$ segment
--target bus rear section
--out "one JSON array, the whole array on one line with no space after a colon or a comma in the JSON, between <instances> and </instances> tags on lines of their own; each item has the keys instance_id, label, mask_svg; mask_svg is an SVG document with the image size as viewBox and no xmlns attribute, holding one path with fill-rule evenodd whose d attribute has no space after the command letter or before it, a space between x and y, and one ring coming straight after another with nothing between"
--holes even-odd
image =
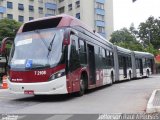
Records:
<instances>
[{"instance_id":1,"label":"bus rear section","mask_svg":"<svg viewBox=\"0 0 160 120\"><path fill-rule=\"evenodd\" d=\"M154 59L154 55L146 52L142 52L134 51L133 54L133 58L135 62L134 77L137 78L145 77L149 77L149 74L150 76L153 72Z\"/></svg>"}]
</instances>

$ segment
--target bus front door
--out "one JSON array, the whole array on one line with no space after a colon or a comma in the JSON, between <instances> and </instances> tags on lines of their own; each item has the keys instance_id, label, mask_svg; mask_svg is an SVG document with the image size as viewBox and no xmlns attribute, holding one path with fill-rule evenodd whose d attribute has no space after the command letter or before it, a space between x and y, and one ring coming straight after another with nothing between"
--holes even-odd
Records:
<instances>
[{"instance_id":1,"label":"bus front door","mask_svg":"<svg viewBox=\"0 0 160 120\"><path fill-rule=\"evenodd\" d=\"M95 57L94 50L94 46L90 45L87 46L88 50L88 57L89 71L89 84L94 85L92 84L96 84L95 73Z\"/></svg>"}]
</instances>

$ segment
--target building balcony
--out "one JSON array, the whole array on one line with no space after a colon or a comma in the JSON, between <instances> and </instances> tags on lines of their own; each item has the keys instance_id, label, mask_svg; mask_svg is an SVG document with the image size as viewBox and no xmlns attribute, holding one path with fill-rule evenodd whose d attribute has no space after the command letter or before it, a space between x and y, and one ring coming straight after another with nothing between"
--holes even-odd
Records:
<instances>
[{"instance_id":1,"label":"building balcony","mask_svg":"<svg viewBox=\"0 0 160 120\"><path fill-rule=\"evenodd\" d=\"M6 13L6 7L0 6L0 13Z\"/></svg>"},{"instance_id":2,"label":"building balcony","mask_svg":"<svg viewBox=\"0 0 160 120\"><path fill-rule=\"evenodd\" d=\"M106 27L105 26L105 22L104 21L96 20L95 22L96 26Z\"/></svg>"},{"instance_id":3,"label":"building balcony","mask_svg":"<svg viewBox=\"0 0 160 120\"><path fill-rule=\"evenodd\" d=\"M104 4L105 2L105 0L96 0L96 2Z\"/></svg>"},{"instance_id":4,"label":"building balcony","mask_svg":"<svg viewBox=\"0 0 160 120\"><path fill-rule=\"evenodd\" d=\"M54 10L57 9L57 5L52 3L45 3L45 8Z\"/></svg>"},{"instance_id":5,"label":"building balcony","mask_svg":"<svg viewBox=\"0 0 160 120\"><path fill-rule=\"evenodd\" d=\"M103 9L95 8L95 10L96 14L105 15L105 10Z\"/></svg>"}]
</instances>

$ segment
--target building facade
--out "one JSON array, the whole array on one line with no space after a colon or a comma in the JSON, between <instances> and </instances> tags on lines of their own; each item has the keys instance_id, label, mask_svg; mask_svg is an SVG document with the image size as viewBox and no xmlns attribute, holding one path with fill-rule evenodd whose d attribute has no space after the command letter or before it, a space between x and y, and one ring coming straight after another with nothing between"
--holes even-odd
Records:
<instances>
[{"instance_id":1,"label":"building facade","mask_svg":"<svg viewBox=\"0 0 160 120\"><path fill-rule=\"evenodd\" d=\"M110 35L113 31L113 0L0 0L0 19L1 19L6 17L10 19L14 19L21 22L25 22L34 19L46 16L51 16L59 14L68 14L73 16L81 20L97 32L106 38L109 39Z\"/></svg>"},{"instance_id":2,"label":"building facade","mask_svg":"<svg viewBox=\"0 0 160 120\"><path fill-rule=\"evenodd\" d=\"M46 16L56 15L57 6L56 1L57 0L0 0L0 18L4 18L6 17L10 19L14 19L20 22L25 22L34 19Z\"/></svg>"}]
</instances>

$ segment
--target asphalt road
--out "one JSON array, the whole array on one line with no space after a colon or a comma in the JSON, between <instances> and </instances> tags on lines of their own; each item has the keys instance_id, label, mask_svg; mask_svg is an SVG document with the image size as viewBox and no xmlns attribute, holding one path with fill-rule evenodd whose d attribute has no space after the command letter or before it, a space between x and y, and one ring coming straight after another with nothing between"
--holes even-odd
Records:
<instances>
[{"instance_id":1,"label":"asphalt road","mask_svg":"<svg viewBox=\"0 0 160 120\"><path fill-rule=\"evenodd\" d=\"M147 103L149 98L151 94L154 89L160 89L160 75L154 75L149 78L140 79L129 81L118 83L111 86L107 86L99 88L95 90L92 90L86 93L84 96L80 97L75 97L74 95L70 95L48 96L43 96L37 97L25 95L17 95L9 93L8 90L0 90L0 114L4 113L25 114L81 114L108 113L106 114L115 113L120 113L118 114L125 113L145 113Z\"/></svg>"}]
</instances>

